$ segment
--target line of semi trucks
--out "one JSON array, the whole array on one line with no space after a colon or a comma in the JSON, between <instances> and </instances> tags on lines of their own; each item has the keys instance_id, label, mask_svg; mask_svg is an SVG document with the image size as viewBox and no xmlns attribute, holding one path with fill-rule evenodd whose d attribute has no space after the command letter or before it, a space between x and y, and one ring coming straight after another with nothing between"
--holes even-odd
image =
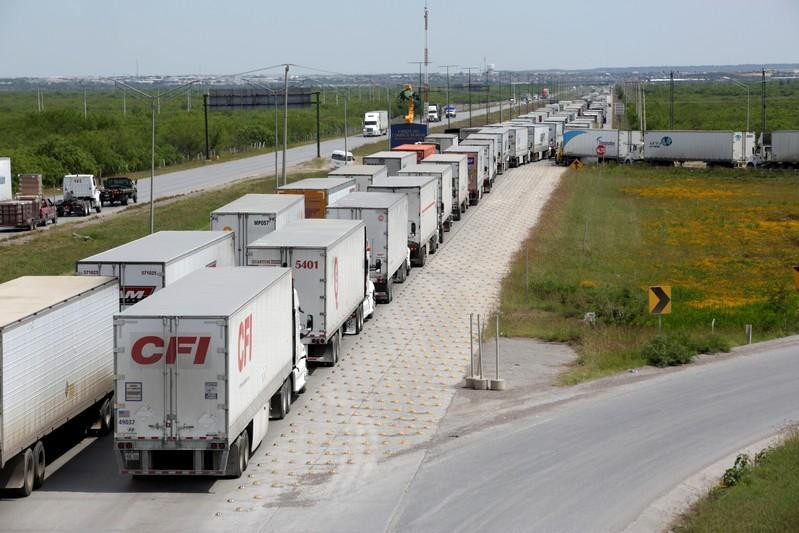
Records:
<instances>
[{"instance_id":1,"label":"line of semi trucks","mask_svg":"<svg viewBox=\"0 0 799 533\"><path fill-rule=\"evenodd\" d=\"M365 156L362 164L342 167L321 178L304 179L279 187L275 194L248 194L210 213L209 231L161 231L78 261L72 276L26 276L0 284L0 486L24 497L44 483L49 446L67 433L113 432L113 448L120 473L136 476L169 475L240 476L266 434L270 419L285 418L294 399L305 391L309 364L335 365L341 356L342 336L360 334L379 303L391 303L395 285L406 281L412 268L422 268L470 206L477 206L506 169L541 157L546 148L528 140L536 126L488 126L461 138L455 133L430 135L423 142Z\"/></svg>"},{"instance_id":2,"label":"line of semi trucks","mask_svg":"<svg viewBox=\"0 0 799 533\"><path fill-rule=\"evenodd\" d=\"M799 168L799 130L779 130L756 137L754 132L715 130L626 130L606 128L606 119L612 108L612 93L608 90L587 95L578 100L549 103L539 110L524 116L534 118L536 122L554 125L552 132L558 162L567 165L576 159L584 161L610 160L628 164L642 162L658 165L682 164L687 161L700 161L711 165L774 168Z\"/></svg>"}]
</instances>

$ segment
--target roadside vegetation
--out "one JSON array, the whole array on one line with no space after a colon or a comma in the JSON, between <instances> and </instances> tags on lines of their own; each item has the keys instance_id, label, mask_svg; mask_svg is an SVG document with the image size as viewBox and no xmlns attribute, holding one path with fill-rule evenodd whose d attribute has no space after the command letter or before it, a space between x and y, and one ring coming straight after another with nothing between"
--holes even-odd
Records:
<instances>
[{"instance_id":1,"label":"roadside vegetation","mask_svg":"<svg viewBox=\"0 0 799 533\"><path fill-rule=\"evenodd\" d=\"M674 97L674 129L742 130L746 127L747 107L747 96L744 88L731 82L675 82ZM766 91L766 105L767 131L783 129L795 129L799 121L799 80L771 80L767 78ZM670 109L669 82L649 83L646 88L646 118L648 130L670 129L669 115ZM761 128L761 89L760 76L748 82L750 98L749 103L749 130L759 132ZM625 95L626 117L634 129L639 129L639 120L635 106L635 92Z\"/></svg>"},{"instance_id":2,"label":"roadside vegetation","mask_svg":"<svg viewBox=\"0 0 799 533\"><path fill-rule=\"evenodd\" d=\"M672 530L679 533L698 533L768 531L799 531L799 436L794 435L775 448L765 450L752 458L745 455L739 456L733 466L726 471L719 485L678 519Z\"/></svg>"},{"instance_id":3,"label":"roadside vegetation","mask_svg":"<svg viewBox=\"0 0 799 533\"><path fill-rule=\"evenodd\" d=\"M4 240L0 246L0 283L25 275L60 275L74 272L76 261L147 235L149 231L149 205L138 204L110 217L81 224L65 224L18 239ZM209 230L211 211L248 193L274 193L274 180L269 177L237 183L224 188L208 191L177 199L156 202L155 230ZM324 176L327 172L298 173L289 177L289 181L312 177Z\"/></svg>"},{"instance_id":4,"label":"roadside vegetation","mask_svg":"<svg viewBox=\"0 0 799 533\"><path fill-rule=\"evenodd\" d=\"M715 353L746 342L745 325L752 324L755 341L799 332L799 297L791 282L799 239L799 177L795 173L700 170L611 165L603 169L595 166L566 172L533 231L518 253L502 286L501 309L506 336L527 336L574 344L579 354L579 363L562 377L562 382L570 384L649 364L663 366L687 363L698 353ZM673 313L662 317L663 333L658 333L658 318L648 314L646 288L664 284L673 288Z\"/></svg>"},{"instance_id":5,"label":"roadside vegetation","mask_svg":"<svg viewBox=\"0 0 799 533\"><path fill-rule=\"evenodd\" d=\"M122 174L134 174L150 169L150 102L128 96L125 100L126 113L123 113L123 90L92 90L87 93L87 115L84 117L83 92L74 90L44 90L44 111L38 112L36 91L0 92L0 155L12 158L12 175L28 173L42 173L46 187L58 186L63 175L70 173L91 173L101 177ZM156 168L164 168L176 165L201 164L205 161L205 134L202 95L199 89L193 90L191 111L187 110L187 94L161 102L156 125ZM228 158L270 152L275 144L274 110L268 109L255 111L209 111L209 143L213 158ZM364 111L386 108L386 88L363 86L322 90L320 113L321 135L322 139L342 136L344 131L344 100L349 93L347 127L350 136L360 134ZM292 145L312 142L316 135L316 110L314 106L306 109L290 109L288 119L288 142ZM405 113L397 99L401 85L389 89L393 118ZM500 97L496 86L489 92L472 93L473 103L477 105ZM450 102L457 104L461 114L469 95L461 89L451 91ZM430 100L443 106L446 100L444 93L437 89ZM278 143L282 143L283 133L282 109L278 108ZM508 96L506 86L501 96Z\"/></svg>"}]
</instances>

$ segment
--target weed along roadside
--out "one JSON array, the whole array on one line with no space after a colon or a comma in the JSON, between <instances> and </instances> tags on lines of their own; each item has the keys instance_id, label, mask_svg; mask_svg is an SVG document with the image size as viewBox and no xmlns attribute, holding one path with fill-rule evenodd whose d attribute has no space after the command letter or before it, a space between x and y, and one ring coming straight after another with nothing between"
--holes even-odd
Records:
<instances>
[{"instance_id":1,"label":"weed along roadside","mask_svg":"<svg viewBox=\"0 0 799 533\"><path fill-rule=\"evenodd\" d=\"M687 363L698 353L716 353L747 342L746 327L751 324L753 341L789 335L799 330L799 299L792 280L799 230L799 177L795 173L737 172L730 170L699 170L629 166L609 166L604 169L592 167L567 172L549 202L540 221L518 251L502 289L501 306L503 329L509 336L524 336L574 344L579 352L579 363L561 378L566 385L650 364L664 366ZM671 314L653 315L648 312L648 289L654 286L671 286ZM662 320L662 333L658 333L658 319Z\"/></svg>"},{"instance_id":2,"label":"weed along roadside","mask_svg":"<svg viewBox=\"0 0 799 533\"><path fill-rule=\"evenodd\" d=\"M149 234L147 207L141 205L132 207L110 218L98 219L81 224L66 224L32 236L24 242L6 241L0 245L0 283L25 275L57 275L74 272L76 262L83 258L120 245ZM274 193L274 180L268 177L240 182L230 186L156 203L156 230L208 230L211 211L248 193ZM293 181L305 178L324 176L327 172L312 172L291 175L288 180Z\"/></svg>"}]
</instances>

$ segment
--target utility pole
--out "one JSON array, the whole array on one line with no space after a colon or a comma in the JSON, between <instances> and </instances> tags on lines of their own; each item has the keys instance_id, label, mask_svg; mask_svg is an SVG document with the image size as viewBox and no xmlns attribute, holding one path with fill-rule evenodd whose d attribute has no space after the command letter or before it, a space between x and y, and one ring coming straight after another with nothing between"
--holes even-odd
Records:
<instances>
[{"instance_id":1,"label":"utility pole","mask_svg":"<svg viewBox=\"0 0 799 533\"><path fill-rule=\"evenodd\" d=\"M765 142L766 126L766 83L765 70L763 67L762 71L761 86L761 136Z\"/></svg>"},{"instance_id":2,"label":"utility pole","mask_svg":"<svg viewBox=\"0 0 799 533\"><path fill-rule=\"evenodd\" d=\"M203 95L204 116L205 126L205 149L206 161L210 160L209 140L208 121L208 99L209 95L207 93Z\"/></svg>"},{"instance_id":3,"label":"utility pole","mask_svg":"<svg viewBox=\"0 0 799 533\"><path fill-rule=\"evenodd\" d=\"M87 93L85 88L84 87L84 92L83 96L84 96L83 100L84 106L84 119L87 119Z\"/></svg>"},{"instance_id":4,"label":"utility pole","mask_svg":"<svg viewBox=\"0 0 799 533\"><path fill-rule=\"evenodd\" d=\"M123 88L123 116L126 116L126 89Z\"/></svg>"},{"instance_id":5,"label":"utility pole","mask_svg":"<svg viewBox=\"0 0 799 533\"><path fill-rule=\"evenodd\" d=\"M446 69L447 82L446 99L446 103L445 114L449 115L448 114L448 109L450 105L450 85L449 68L458 66L456 65L443 65ZM451 117L447 116L447 124L449 128L451 125Z\"/></svg>"},{"instance_id":6,"label":"utility pole","mask_svg":"<svg viewBox=\"0 0 799 533\"><path fill-rule=\"evenodd\" d=\"M472 92L471 71L479 67L464 67L468 72L468 86L467 90L468 94L469 114L469 127L472 127Z\"/></svg>"},{"instance_id":7,"label":"utility pole","mask_svg":"<svg viewBox=\"0 0 799 533\"><path fill-rule=\"evenodd\" d=\"M674 130L674 72L670 70L670 129Z\"/></svg>"},{"instance_id":8,"label":"utility pole","mask_svg":"<svg viewBox=\"0 0 799 533\"><path fill-rule=\"evenodd\" d=\"M288 82L289 64L285 64L284 79L284 114L283 143L282 172L283 185L286 185L287 180L286 171L287 136L288 122Z\"/></svg>"},{"instance_id":9,"label":"utility pole","mask_svg":"<svg viewBox=\"0 0 799 533\"><path fill-rule=\"evenodd\" d=\"M427 3L425 0L424 15L424 66L425 70L424 77L424 94L423 92L424 100L423 106L424 112L425 122L428 122L429 91L429 64L428 41L428 10Z\"/></svg>"}]
</instances>

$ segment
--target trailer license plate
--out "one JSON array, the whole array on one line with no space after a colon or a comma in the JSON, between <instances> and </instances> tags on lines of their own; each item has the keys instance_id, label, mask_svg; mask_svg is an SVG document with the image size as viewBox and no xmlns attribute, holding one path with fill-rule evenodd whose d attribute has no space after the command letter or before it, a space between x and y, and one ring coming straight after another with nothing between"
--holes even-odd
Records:
<instances>
[{"instance_id":1,"label":"trailer license plate","mask_svg":"<svg viewBox=\"0 0 799 533\"><path fill-rule=\"evenodd\" d=\"M140 452L138 451L126 451L125 453L124 451L125 460L128 461L138 461L140 456Z\"/></svg>"}]
</instances>

